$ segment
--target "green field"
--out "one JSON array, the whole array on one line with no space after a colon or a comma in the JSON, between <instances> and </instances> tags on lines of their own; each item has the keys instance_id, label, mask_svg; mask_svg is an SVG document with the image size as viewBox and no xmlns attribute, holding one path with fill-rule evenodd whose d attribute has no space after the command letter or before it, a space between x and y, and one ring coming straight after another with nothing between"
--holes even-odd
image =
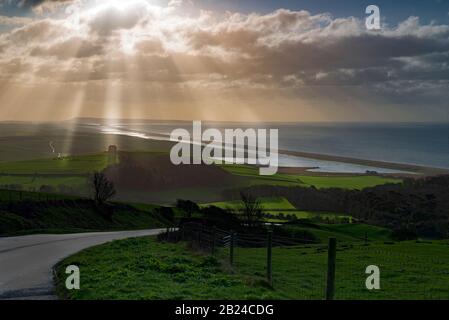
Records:
<instances>
[{"instance_id":1,"label":"green field","mask_svg":"<svg viewBox=\"0 0 449 320\"><path fill-rule=\"evenodd\" d=\"M107 153L95 154L79 156L72 156L61 159L44 159L13 162L0 162L0 187L7 188L17 188L18 185L22 190L40 190L41 186L51 187L53 192L70 192L70 194L85 194L87 191L87 175L95 171L100 171L108 166L109 158ZM69 191L66 190L69 186Z\"/></svg>"},{"instance_id":2,"label":"green field","mask_svg":"<svg viewBox=\"0 0 449 320\"><path fill-rule=\"evenodd\" d=\"M261 204L264 210L294 210L296 209L288 200L283 197L275 197L271 198L260 198ZM224 209L228 208L235 209L239 209L243 207L243 202L239 200L235 200L237 201L217 202L204 204L200 205L203 207L210 206L215 206Z\"/></svg>"},{"instance_id":3,"label":"green field","mask_svg":"<svg viewBox=\"0 0 449 320\"><path fill-rule=\"evenodd\" d=\"M278 216L283 213L284 216L290 215L294 215L298 219L312 219L317 218L330 220L347 219L351 220L351 217L343 214L328 212L316 212L297 210L286 198L282 197L272 197L268 198L260 198L261 204L263 208L263 212L274 216ZM230 201L216 202L204 204L201 204L200 207L215 206L224 209L229 209L238 210L242 208L243 204L241 200L236 200L234 201ZM269 222L275 223L285 221L285 219L268 219Z\"/></svg>"},{"instance_id":4,"label":"green field","mask_svg":"<svg viewBox=\"0 0 449 320\"><path fill-rule=\"evenodd\" d=\"M332 220L346 219L351 220L351 217L343 214L334 213L330 212L323 212L301 211L297 210L291 211L284 211L280 210L272 211L274 210L269 210L265 212L267 213L276 216L283 214L284 216L289 215L293 215L298 219L308 219L312 220L316 218L317 218L334 221Z\"/></svg>"},{"instance_id":5,"label":"green field","mask_svg":"<svg viewBox=\"0 0 449 320\"><path fill-rule=\"evenodd\" d=\"M44 159L10 162L0 162L0 188L8 189L33 191L54 192L86 196L89 191L87 187L87 175L95 171L100 171L110 164L108 152L101 153L71 156L61 159ZM277 174L273 176L260 176L258 167L243 165L224 165L220 167L236 177L232 187L241 188L258 185L297 186L314 186L319 188L336 187L358 189L392 182L397 183L402 180L392 179L376 176L318 176ZM156 190L152 193L136 190L121 190L117 197L125 201L147 203L172 204L179 198L192 200L196 202L211 202L223 199L223 191L228 188L217 181L217 185L208 187L172 188L168 190ZM264 203L265 210L294 210L295 208L287 203L273 203ZM162 151L137 151L129 153L135 158L141 156L143 160L149 156L157 156L167 154ZM316 215L314 213L298 212L294 213L299 219ZM41 190L42 185L47 188ZM217 206L222 206L218 201ZM332 219L332 215L326 217Z\"/></svg>"},{"instance_id":6,"label":"green field","mask_svg":"<svg viewBox=\"0 0 449 320\"><path fill-rule=\"evenodd\" d=\"M232 268L227 262L227 249L221 249L216 258L190 251L185 244L170 244L157 242L154 238L140 238L117 241L85 250L61 262L57 268L58 279L57 292L61 298L78 299L243 299L324 299L327 252L325 245L315 245L279 248L273 248L273 288L269 286L265 280L266 249L236 249L235 264ZM374 242L366 246L360 243L340 244L337 252L336 299L449 299L447 266L449 262L448 241L435 241L433 242ZM79 266L82 276L81 290L67 291L64 285L65 267L72 264ZM368 265L378 265L381 271L381 291L368 291L365 287L366 274L365 270Z\"/></svg>"},{"instance_id":7,"label":"green field","mask_svg":"<svg viewBox=\"0 0 449 320\"><path fill-rule=\"evenodd\" d=\"M315 223L303 222L305 223L289 224L282 227L293 236L295 233L300 235L304 232L306 232L313 235L318 242L322 243L326 243L329 238L332 237L336 238L339 242L347 244L365 241L365 236L370 241L391 241L391 231L384 228L363 224L354 223L348 224L333 224Z\"/></svg>"},{"instance_id":8,"label":"green field","mask_svg":"<svg viewBox=\"0 0 449 320\"><path fill-rule=\"evenodd\" d=\"M249 178L249 181L245 182L246 185L267 185L290 186L313 186L317 188L334 188L357 189L361 189L378 185L390 183L399 183L403 180L398 179L367 175L359 176L353 175L355 176L324 176L320 175L314 176L309 175L279 174L271 176L260 176L258 167L243 165L223 165L222 168L235 175Z\"/></svg>"},{"instance_id":9,"label":"green field","mask_svg":"<svg viewBox=\"0 0 449 320\"><path fill-rule=\"evenodd\" d=\"M0 205L2 202L19 201L40 201L48 199L51 200L70 200L77 199L77 197L73 196L57 194L49 194L36 192L24 191L18 191L6 190L0 189Z\"/></svg>"},{"instance_id":10,"label":"green field","mask_svg":"<svg viewBox=\"0 0 449 320\"><path fill-rule=\"evenodd\" d=\"M307 186L313 186L317 188L337 188L356 189L360 190L365 188L372 187L379 185L391 183L400 183L403 181L399 179L387 178L379 176L372 176L368 175L364 176L350 176L346 177L336 176L310 176L286 175L292 177L293 179L298 178Z\"/></svg>"},{"instance_id":11,"label":"green field","mask_svg":"<svg viewBox=\"0 0 449 320\"><path fill-rule=\"evenodd\" d=\"M104 169L108 164L108 154L106 153L77 156L72 156L62 159L40 159L36 160L0 163L0 173L5 174L52 174L73 175L86 174Z\"/></svg>"},{"instance_id":12,"label":"green field","mask_svg":"<svg viewBox=\"0 0 449 320\"><path fill-rule=\"evenodd\" d=\"M87 179L86 177L78 176L67 176L63 177L59 176L54 177L46 176L34 176L0 176L0 185L4 186L9 185L20 185L23 189L28 190L33 189L37 189L44 185L51 186L56 188L61 185L74 187L77 188L82 188L86 187Z\"/></svg>"}]
</instances>

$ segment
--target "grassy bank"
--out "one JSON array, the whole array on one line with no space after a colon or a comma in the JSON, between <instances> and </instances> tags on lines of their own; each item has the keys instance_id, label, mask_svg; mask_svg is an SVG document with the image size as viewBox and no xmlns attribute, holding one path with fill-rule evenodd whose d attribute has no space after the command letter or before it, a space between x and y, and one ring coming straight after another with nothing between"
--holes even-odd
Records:
<instances>
[{"instance_id":1,"label":"grassy bank","mask_svg":"<svg viewBox=\"0 0 449 320\"><path fill-rule=\"evenodd\" d=\"M234 268L227 264L227 250L221 249L216 258L191 251L183 244L158 243L154 238L139 238L113 242L83 251L61 262L57 267L57 292L59 297L69 299L322 299L324 295L327 251L324 245L303 246L284 248L273 248L273 288L264 280L265 273L266 249L237 249ZM359 242L339 245L337 255L336 299L448 299L449 295L446 284L449 279L446 266L449 261L448 242L442 241L433 242L373 242L366 246ZM67 291L64 286L65 267L72 264L79 265L81 273L81 290ZM368 291L365 287L365 268L373 264L379 266L381 271L381 291ZM440 257L437 262L431 257Z\"/></svg>"},{"instance_id":2,"label":"grassy bank","mask_svg":"<svg viewBox=\"0 0 449 320\"><path fill-rule=\"evenodd\" d=\"M157 206L121 204L117 203L108 205L107 209L98 208L93 201L73 197L27 192L0 191L0 236L4 236L37 233L63 233L97 231L126 230L145 229L162 227L168 223L164 217L159 214Z\"/></svg>"}]
</instances>

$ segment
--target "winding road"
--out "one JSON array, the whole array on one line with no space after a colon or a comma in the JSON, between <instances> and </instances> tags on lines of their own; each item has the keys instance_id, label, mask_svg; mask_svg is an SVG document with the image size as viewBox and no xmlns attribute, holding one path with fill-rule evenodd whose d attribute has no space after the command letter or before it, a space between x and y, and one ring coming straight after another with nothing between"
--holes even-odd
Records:
<instances>
[{"instance_id":1,"label":"winding road","mask_svg":"<svg viewBox=\"0 0 449 320\"><path fill-rule=\"evenodd\" d=\"M89 247L120 239L153 235L160 233L164 229L155 229L151 230L89 233L57 235L33 235L14 237L0 238L0 300L7 299L30 299L34 300L51 299L57 299L54 294L52 268L57 263L63 259L79 251Z\"/></svg>"}]
</instances>

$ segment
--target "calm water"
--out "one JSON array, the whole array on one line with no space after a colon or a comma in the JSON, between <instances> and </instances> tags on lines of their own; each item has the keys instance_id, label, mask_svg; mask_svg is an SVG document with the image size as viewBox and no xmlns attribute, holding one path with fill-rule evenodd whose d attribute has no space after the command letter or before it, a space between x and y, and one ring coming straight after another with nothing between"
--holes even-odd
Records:
<instances>
[{"instance_id":1,"label":"calm water","mask_svg":"<svg viewBox=\"0 0 449 320\"><path fill-rule=\"evenodd\" d=\"M379 124L369 123L359 124L349 123L327 124L329 123L267 124L241 123L203 122L203 127L208 128L212 127L220 129L229 128L279 128L279 148L284 150L299 151L357 158L444 168L449 168L449 123L434 124L412 123ZM135 136L141 138L166 140L173 128L182 128L191 129L192 122L134 121L127 121L113 124L97 126L104 133L115 133ZM282 165L288 166L327 167L325 171L346 172L363 172L372 168L364 166L358 166L332 162L293 157L281 157L280 161ZM336 164L340 168L335 168Z\"/></svg>"},{"instance_id":2,"label":"calm water","mask_svg":"<svg viewBox=\"0 0 449 320\"><path fill-rule=\"evenodd\" d=\"M227 128L256 128L279 129L279 148L284 150L299 151L357 158L444 168L449 169L449 123L443 124L420 124L416 123L398 124L356 124L352 123L326 124L315 123L277 124L229 123L203 122L203 130L211 127L223 130ZM0 162L6 158L10 161L20 159L47 157L50 151L49 141L53 140L58 149L63 149L63 142L69 131L74 131L100 137L107 134L121 135L141 139L169 140L170 133L176 128L184 128L191 131L192 122L147 121L121 121L112 123L94 119L79 119L75 122L67 122L44 124L18 123L0 123ZM325 161L284 155L280 155L279 160L281 166L294 167L320 167L313 171L338 172L363 172L370 170L381 172L393 172L389 170L331 161ZM95 148L94 143L88 150L93 152L99 148L104 148L104 144L100 144ZM12 156L7 157L9 153L18 154L16 158ZM89 139L82 143L89 145Z\"/></svg>"},{"instance_id":3,"label":"calm water","mask_svg":"<svg viewBox=\"0 0 449 320\"><path fill-rule=\"evenodd\" d=\"M313 152L334 155L347 156L357 158L409 164L415 164L436 167L449 168L449 124L356 124L341 124L335 125L325 124L319 125L283 126L280 141L281 147L290 150Z\"/></svg>"}]
</instances>

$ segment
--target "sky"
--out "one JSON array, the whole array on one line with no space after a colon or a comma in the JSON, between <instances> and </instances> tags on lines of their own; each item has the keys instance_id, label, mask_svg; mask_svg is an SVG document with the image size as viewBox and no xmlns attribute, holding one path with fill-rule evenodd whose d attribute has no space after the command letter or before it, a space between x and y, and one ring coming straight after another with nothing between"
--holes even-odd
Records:
<instances>
[{"instance_id":1,"label":"sky","mask_svg":"<svg viewBox=\"0 0 449 320\"><path fill-rule=\"evenodd\" d=\"M0 0L0 120L57 121L80 117L185 120L264 121L449 121L449 0L376 0L372 1L276 0L38 0ZM371 3L380 8L381 30L367 30L365 8Z\"/></svg>"}]
</instances>

